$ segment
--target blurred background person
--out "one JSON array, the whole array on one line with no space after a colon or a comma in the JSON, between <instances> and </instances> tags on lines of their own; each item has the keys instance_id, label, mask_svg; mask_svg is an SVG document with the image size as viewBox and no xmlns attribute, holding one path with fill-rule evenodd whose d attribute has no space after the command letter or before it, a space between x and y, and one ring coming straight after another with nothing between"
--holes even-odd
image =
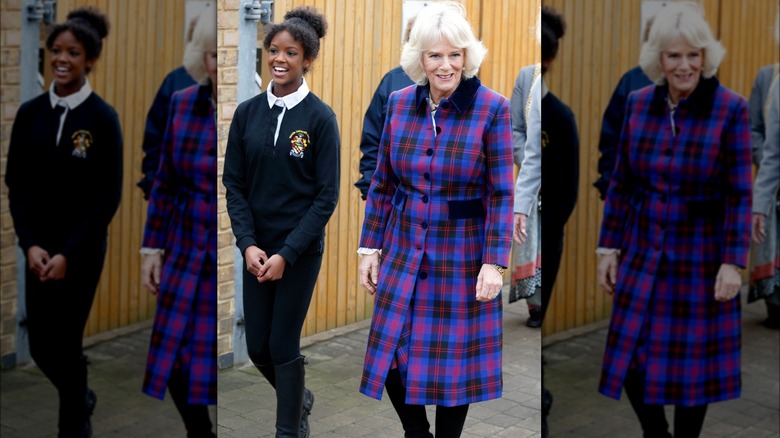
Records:
<instances>
[{"instance_id":1,"label":"blurred background person","mask_svg":"<svg viewBox=\"0 0 780 438\"><path fill-rule=\"evenodd\" d=\"M384 75L375 92L364 117L360 146L362 154L359 164L359 169L362 175L355 185L360 191L362 199L366 200L367 194L376 165L379 144L387 112L387 102L391 93L414 84L401 66L397 66ZM403 43L408 42L410 33L415 21L415 17L411 17L407 23L404 33Z\"/></svg>"},{"instance_id":2,"label":"blurred background person","mask_svg":"<svg viewBox=\"0 0 780 438\"><path fill-rule=\"evenodd\" d=\"M753 163L759 168L755 185L754 220L754 236L751 257L750 285L748 297L748 303L763 299L767 309L767 319L762 323L768 328L780 328L780 245L777 240L780 236L777 231L778 217L776 207L767 204L763 198L770 195L771 185L759 184L758 174L763 173L760 169L764 150L777 146L768 141L767 132L772 121L768 117L772 95L769 90L772 82L777 80L780 64L776 63L761 68L755 80L750 96L749 104L750 110L751 140ZM780 44L780 10L776 18L774 30L776 43ZM775 197L775 204L780 206L780 198ZM756 224L757 220L763 221L763 224ZM765 179L769 175L764 170Z\"/></svg>"}]
</instances>

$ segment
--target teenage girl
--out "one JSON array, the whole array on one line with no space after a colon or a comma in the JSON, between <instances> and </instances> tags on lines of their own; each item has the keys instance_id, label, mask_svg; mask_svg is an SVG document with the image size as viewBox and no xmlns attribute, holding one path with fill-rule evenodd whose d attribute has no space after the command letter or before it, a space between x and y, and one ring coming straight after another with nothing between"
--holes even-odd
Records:
<instances>
[{"instance_id":1,"label":"teenage girl","mask_svg":"<svg viewBox=\"0 0 780 438\"><path fill-rule=\"evenodd\" d=\"M98 60L109 26L107 18L95 8L79 8L69 13L65 22L55 26L45 40L54 79L47 92L23 104L18 111L13 127L5 179L9 190L9 204L19 244L26 255L26 305L30 352L36 363L57 389L59 396L59 437L91 437L90 417L96 403L96 396L87 386L86 359L82 352L82 337L101 273L107 244L107 228L120 203L122 172L122 139L117 112L92 91L87 76Z\"/></svg>"},{"instance_id":2,"label":"teenage girl","mask_svg":"<svg viewBox=\"0 0 780 438\"><path fill-rule=\"evenodd\" d=\"M244 256L243 300L245 312L247 346L250 359L276 390L277 402L276 436L308 436L307 417L313 402L312 393L304 388L304 359L300 354L300 334L321 264L324 245L324 228L336 206L338 196L340 139L335 115L331 108L310 91L304 77L317 57L327 25L324 16L311 7L300 7L287 12L284 22L268 26L264 42L271 79L266 92L243 103L236 110L229 133L224 170L223 182L227 190L227 207L238 247Z\"/></svg>"}]
</instances>

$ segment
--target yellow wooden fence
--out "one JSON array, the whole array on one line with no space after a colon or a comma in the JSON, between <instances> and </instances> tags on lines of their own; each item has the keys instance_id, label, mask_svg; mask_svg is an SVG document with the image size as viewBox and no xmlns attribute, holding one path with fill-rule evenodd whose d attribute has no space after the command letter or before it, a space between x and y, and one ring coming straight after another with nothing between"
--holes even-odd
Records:
<instances>
[{"instance_id":1,"label":"yellow wooden fence","mask_svg":"<svg viewBox=\"0 0 780 438\"><path fill-rule=\"evenodd\" d=\"M568 26L557 59L546 80L551 91L571 107L576 117L580 141L580 166L579 199L575 210L567 225L563 258L542 334L549 335L608 318L611 307L610 299L597 286L595 252L602 215L603 204L592 184L597 178L598 142L602 115L616 84L623 73L637 65L640 48L639 38L640 30L641 0L544 0L544 4L552 6L565 16ZM728 51L717 75L724 85L747 97L750 92L754 78L760 67L778 61L778 47L771 35L778 6L776 0L702 0L706 18L714 32Z\"/></svg>"}]
</instances>

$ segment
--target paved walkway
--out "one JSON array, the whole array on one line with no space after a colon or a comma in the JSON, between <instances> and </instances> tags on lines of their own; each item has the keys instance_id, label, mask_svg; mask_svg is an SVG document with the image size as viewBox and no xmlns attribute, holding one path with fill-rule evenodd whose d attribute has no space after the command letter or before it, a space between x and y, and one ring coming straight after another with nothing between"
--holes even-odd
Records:
<instances>
[{"instance_id":1,"label":"paved walkway","mask_svg":"<svg viewBox=\"0 0 780 438\"><path fill-rule=\"evenodd\" d=\"M603 437L615 438L630 437L641 437L641 429L625 394L619 402L597 393L598 382L607 329L602 328L589 333L546 346L543 351L546 362L544 369L546 386L553 392L554 402L549 419L550 437L575 437L580 438ZM742 398L710 405L701 437L759 438L780 436L780 331L767 329L760 325L766 316L763 303L756 303L743 306L742 363ZM667 420L671 426L673 419L672 408L667 406Z\"/></svg>"},{"instance_id":2,"label":"paved walkway","mask_svg":"<svg viewBox=\"0 0 780 438\"><path fill-rule=\"evenodd\" d=\"M169 396L163 401L146 396L141 390L151 330L148 328L92 346L85 350L90 362L88 369L89 386L97 393L98 401L92 420L94 437L114 436L119 437L184 437L186 432L174 405ZM0 375L0 437L5 438L21 438L54 437L57 433L57 415L58 403L57 392L36 366L4 370ZM214 422L216 411L215 407L210 414Z\"/></svg>"},{"instance_id":3,"label":"paved walkway","mask_svg":"<svg viewBox=\"0 0 780 438\"><path fill-rule=\"evenodd\" d=\"M307 356L309 364L306 368L307 385L315 395L315 402L310 421L312 437L403 437L403 430L388 398L378 401L360 394L358 390L368 332L367 321L334 332L305 339L302 353ZM517 303L504 306L504 398L471 405L462 438L487 437L506 437L519 438L540 436L540 331L525 327L527 312L525 304ZM276 404L273 390L252 366L221 371L219 376L220 394L218 409L218 437L237 438L273 436ZM434 424L434 408L428 407L429 421Z\"/></svg>"}]
</instances>

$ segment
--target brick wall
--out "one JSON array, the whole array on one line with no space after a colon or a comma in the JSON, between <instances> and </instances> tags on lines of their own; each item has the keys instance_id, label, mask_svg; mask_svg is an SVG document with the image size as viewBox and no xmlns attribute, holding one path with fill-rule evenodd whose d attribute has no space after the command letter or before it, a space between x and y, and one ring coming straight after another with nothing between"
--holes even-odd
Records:
<instances>
[{"instance_id":1,"label":"brick wall","mask_svg":"<svg viewBox=\"0 0 780 438\"><path fill-rule=\"evenodd\" d=\"M19 71L22 9L22 0L0 0L0 18L2 26L0 33L0 167L0 365L5 368L15 365L15 350L17 295L16 272L16 240L8 204L7 189L4 183L7 156L13 120L20 103L20 75Z\"/></svg>"},{"instance_id":2,"label":"brick wall","mask_svg":"<svg viewBox=\"0 0 780 438\"><path fill-rule=\"evenodd\" d=\"M220 0L217 5L218 15L218 117L218 190L219 194L218 207L218 327L218 361L220 368L232 366L233 338L233 319L235 311L234 297L235 293L234 280L234 240L226 207L225 189L221 182L224 159L230 122L237 105L237 85L238 27L240 0Z\"/></svg>"}]
</instances>

